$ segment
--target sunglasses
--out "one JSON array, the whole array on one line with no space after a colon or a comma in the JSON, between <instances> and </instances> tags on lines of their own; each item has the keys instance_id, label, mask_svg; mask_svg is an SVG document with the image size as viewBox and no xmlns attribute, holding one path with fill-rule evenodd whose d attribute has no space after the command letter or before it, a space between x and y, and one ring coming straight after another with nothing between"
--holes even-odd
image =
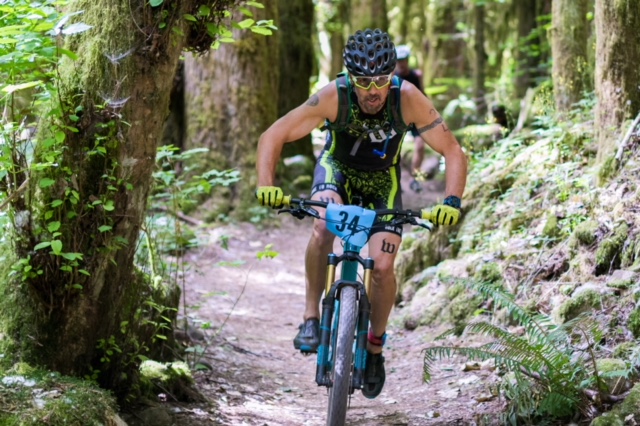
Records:
<instances>
[{"instance_id":1,"label":"sunglasses","mask_svg":"<svg viewBox=\"0 0 640 426\"><path fill-rule=\"evenodd\" d=\"M376 88L381 89L389 85L391 81L393 74L377 76L368 77L358 76L351 76L352 81L356 87L366 90L370 89L373 84Z\"/></svg>"}]
</instances>

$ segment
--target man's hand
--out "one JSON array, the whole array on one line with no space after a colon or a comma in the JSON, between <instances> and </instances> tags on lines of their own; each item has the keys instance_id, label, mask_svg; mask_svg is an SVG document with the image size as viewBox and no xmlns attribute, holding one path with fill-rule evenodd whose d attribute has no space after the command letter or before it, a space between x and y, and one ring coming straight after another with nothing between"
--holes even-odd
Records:
<instances>
[{"instance_id":1,"label":"man's hand","mask_svg":"<svg viewBox=\"0 0 640 426\"><path fill-rule=\"evenodd\" d=\"M281 208L283 205L284 194L281 188L272 186L262 186L257 189L255 194L258 201L262 206L269 206L273 208Z\"/></svg>"},{"instance_id":2,"label":"man's hand","mask_svg":"<svg viewBox=\"0 0 640 426\"><path fill-rule=\"evenodd\" d=\"M457 208L442 204L440 205L436 205L431 211L431 221L438 225L456 225L458 221L460 216L460 212Z\"/></svg>"}]
</instances>

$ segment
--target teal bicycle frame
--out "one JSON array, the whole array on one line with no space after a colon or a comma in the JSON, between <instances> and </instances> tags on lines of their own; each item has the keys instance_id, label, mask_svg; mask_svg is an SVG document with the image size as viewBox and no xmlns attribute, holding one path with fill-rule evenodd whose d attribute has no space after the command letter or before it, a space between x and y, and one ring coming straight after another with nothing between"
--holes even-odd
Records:
<instances>
[{"instance_id":1,"label":"teal bicycle frame","mask_svg":"<svg viewBox=\"0 0 640 426\"><path fill-rule=\"evenodd\" d=\"M320 324L320 345L318 349L316 376L317 385L332 387L331 379L329 374L333 367L330 349L336 347L335 340L340 307L340 290L346 286L354 287L359 298L353 362L353 373L350 393L355 389L361 389L364 385L364 372L366 364L366 347L371 305L368 297L370 293L371 277L375 262L370 258L363 259L360 255L360 251L368 241L370 231L376 219L375 211L364 209L358 206L329 204L326 213L327 228L345 242L342 255L329 254L327 262L325 293L322 303L322 312ZM335 280L336 268L341 263L341 274L339 280ZM358 280L358 270L361 265L363 269L363 277L362 282ZM332 335L335 341L330 342Z\"/></svg>"}]
</instances>

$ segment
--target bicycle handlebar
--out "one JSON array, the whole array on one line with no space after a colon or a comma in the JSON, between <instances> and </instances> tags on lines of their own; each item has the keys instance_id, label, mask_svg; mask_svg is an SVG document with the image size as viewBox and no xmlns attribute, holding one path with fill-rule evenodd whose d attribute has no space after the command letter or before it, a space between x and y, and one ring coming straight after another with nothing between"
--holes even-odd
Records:
<instances>
[{"instance_id":1,"label":"bicycle handlebar","mask_svg":"<svg viewBox=\"0 0 640 426\"><path fill-rule=\"evenodd\" d=\"M432 217L430 210L422 210L420 211L400 209L369 209L376 213L376 217L380 217L392 215L397 219L393 222L398 225L407 223L425 227L431 229L430 227L421 225L415 221L415 218L431 221ZM306 209L305 206L325 208L332 203L307 199L292 198L292 195L283 196L283 206L287 207L292 206L297 206L298 208L294 210L281 210L281 212L286 212L290 213L296 217L301 218L306 215L317 218L320 216L312 209Z\"/></svg>"}]
</instances>

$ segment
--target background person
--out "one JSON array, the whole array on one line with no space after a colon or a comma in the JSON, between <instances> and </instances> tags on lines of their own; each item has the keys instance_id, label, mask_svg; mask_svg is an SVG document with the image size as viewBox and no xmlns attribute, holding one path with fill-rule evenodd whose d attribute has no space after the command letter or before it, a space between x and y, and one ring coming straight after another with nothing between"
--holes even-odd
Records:
<instances>
[{"instance_id":1,"label":"background person","mask_svg":"<svg viewBox=\"0 0 640 426\"><path fill-rule=\"evenodd\" d=\"M411 54L411 50L409 46L405 45L400 45L396 47L397 61L394 74L404 80L413 84L420 92L424 94L423 79L422 73L418 70L412 68L409 63ZM422 184L416 179L420 174L425 152L425 144L414 127L410 131L413 138L414 145L410 172L412 179L410 183L410 187L414 192L422 192Z\"/></svg>"}]
</instances>

